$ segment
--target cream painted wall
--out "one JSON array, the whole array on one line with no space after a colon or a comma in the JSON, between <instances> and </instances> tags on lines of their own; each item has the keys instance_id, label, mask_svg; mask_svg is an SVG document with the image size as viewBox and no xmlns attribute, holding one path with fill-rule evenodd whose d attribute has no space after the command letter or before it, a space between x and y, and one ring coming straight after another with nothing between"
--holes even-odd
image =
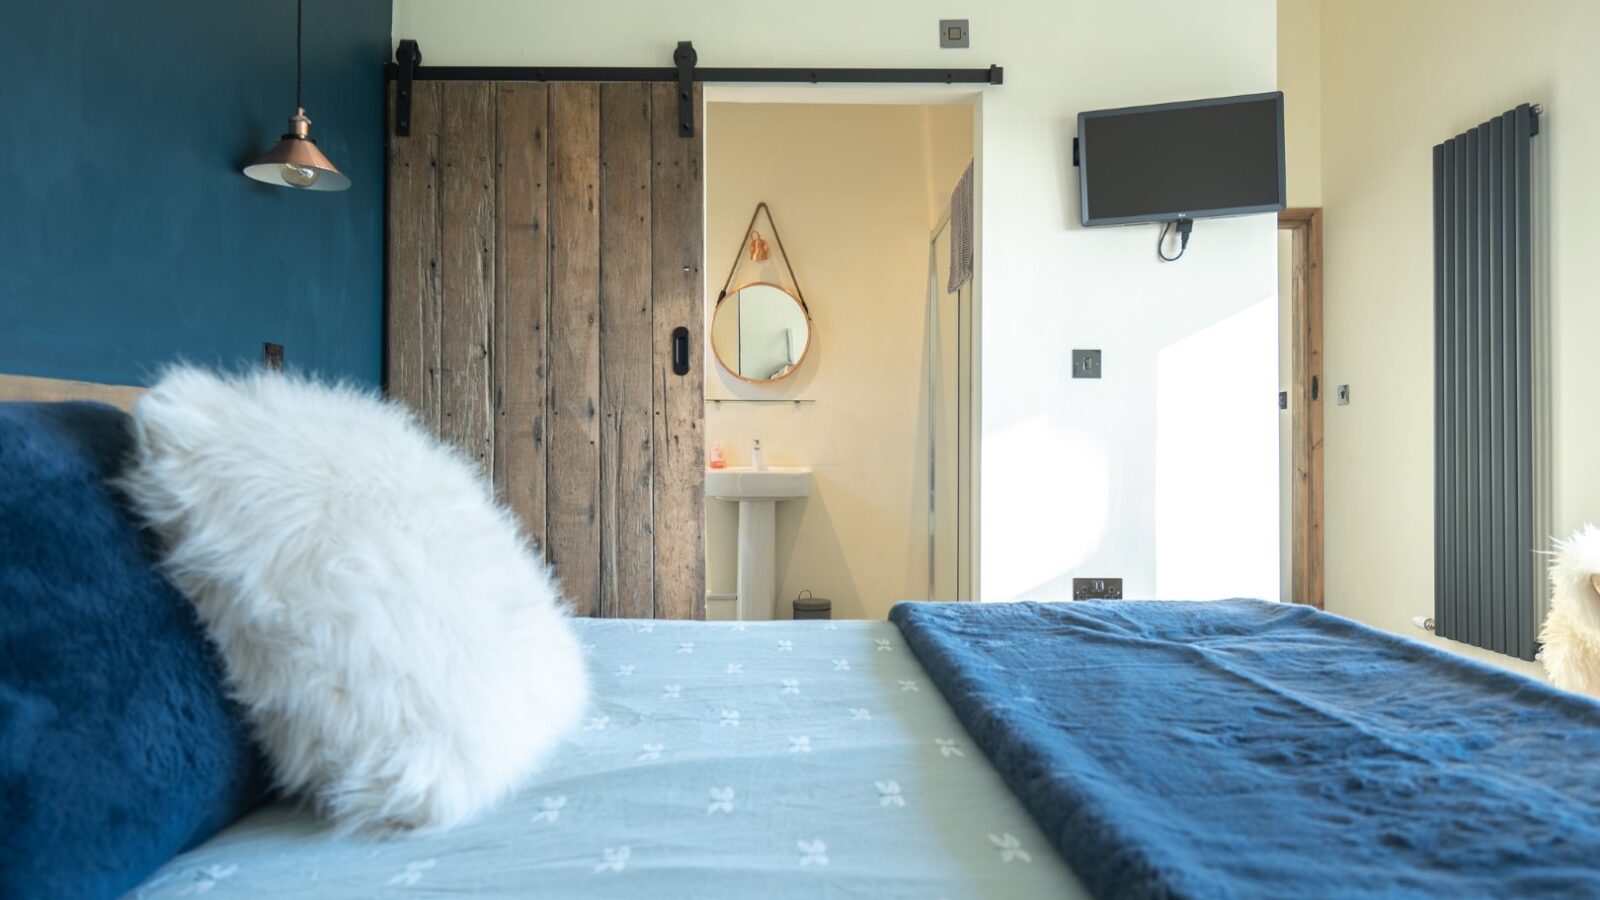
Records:
<instances>
[{"instance_id":1,"label":"cream painted wall","mask_svg":"<svg viewBox=\"0 0 1600 900\"><path fill-rule=\"evenodd\" d=\"M994 0L971 10L972 49L937 48L937 10L918 0L829 0L753 7L735 0L664 4L655 0L595 0L579 4L532 4L515 0L395 0L394 34L418 39L429 64L665 65L677 38L693 38L704 66L1005 66L1006 85L983 90L980 106L978 306L981 314L981 591L987 599L1067 596L1072 576L1123 576L1129 597L1155 594L1155 374L1158 351L1275 293L1275 225L1270 215L1201 222L1183 262L1163 265L1154 258L1155 227L1081 229L1071 143L1080 110L1271 90L1276 82L1276 5L1274 0L1082 0L1072 3ZM1070 378L1070 349L1093 346L1104 350L1106 378L1091 382Z\"/></svg>"},{"instance_id":2,"label":"cream painted wall","mask_svg":"<svg viewBox=\"0 0 1600 900\"><path fill-rule=\"evenodd\" d=\"M771 385L750 385L734 379L713 361L706 372L707 396L793 402L726 402L707 405L707 440L724 446L730 465L748 465L750 441L759 437L769 465L810 464L816 472L812 497L778 506L779 615L788 616L789 602L802 589L833 600L836 618L882 618L896 600L923 598L927 589L927 422L925 317L929 235L941 193L946 196L972 153L972 107L962 106L722 103L709 103L706 116L708 318L757 201L767 200L814 318L812 352L796 375ZM709 502L707 515L708 591L734 592L737 504Z\"/></svg>"},{"instance_id":3,"label":"cream painted wall","mask_svg":"<svg viewBox=\"0 0 1600 900\"><path fill-rule=\"evenodd\" d=\"M1587 0L1406 0L1341 0L1324 4L1322 24L1323 104L1322 189L1325 214L1325 373L1328 384L1351 384L1352 404L1327 406L1325 429L1327 602L1330 610L1414 637L1421 635L1407 620L1431 612L1433 584L1431 146L1521 102L1541 102L1547 109L1537 141L1549 163L1550 291L1553 304L1554 516L1558 534L1600 518L1600 468L1593 464L1600 437L1594 392L1600 385L1600 355L1592 350L1600 319L1592 262L1593 213L1600 205L1600 51L1600 4ZM1438 644L1537 675L1538 667L1435 638Z\"/></svg>"},{"instance_id":4,"label":"cream painted wall","mask_svg":"<svg viewBox=\"0 0 1600 900\"><path fill-rule=\"evenodd\" d=\"M1322 67L1321 26L1323 0L1277 0L1277 63L1278 87L1285 93L1285 147L1288 205L1292 207L1314 207L1322 204Z\"/></svg>"}]
</instances>

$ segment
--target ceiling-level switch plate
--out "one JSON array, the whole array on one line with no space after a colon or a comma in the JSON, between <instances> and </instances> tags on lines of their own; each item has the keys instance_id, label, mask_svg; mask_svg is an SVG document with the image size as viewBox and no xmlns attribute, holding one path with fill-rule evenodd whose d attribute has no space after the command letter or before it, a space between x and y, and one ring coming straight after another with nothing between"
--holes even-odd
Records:
<instances>
[{"instance_id":1,"label":"ceiling-level switch plate","mask_svg":"<svg viewBox=\"0 0 1600 900\"><path fill-rule=\"evenodd\" d=\"M970 38L968 20L962 19L940 20L940 48L968 48L970 44Z\"/></svg>"}]
</instances>

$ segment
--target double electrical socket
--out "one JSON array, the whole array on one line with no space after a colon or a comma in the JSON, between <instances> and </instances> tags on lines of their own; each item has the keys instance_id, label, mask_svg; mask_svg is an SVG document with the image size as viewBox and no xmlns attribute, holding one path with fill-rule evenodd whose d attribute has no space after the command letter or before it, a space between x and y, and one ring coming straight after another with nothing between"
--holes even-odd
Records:
<instances>
[{"instance_id":1,"label":"double electrical socket","mask_svg":"<svg viewBox=\"0 0 1600 900\"><path fill-rule=\"evenodd\" d=\"M1123 583L1121 578L1073 578L1073 600L1108 599L1123 599Z\"/></svg>"}]
</instances>

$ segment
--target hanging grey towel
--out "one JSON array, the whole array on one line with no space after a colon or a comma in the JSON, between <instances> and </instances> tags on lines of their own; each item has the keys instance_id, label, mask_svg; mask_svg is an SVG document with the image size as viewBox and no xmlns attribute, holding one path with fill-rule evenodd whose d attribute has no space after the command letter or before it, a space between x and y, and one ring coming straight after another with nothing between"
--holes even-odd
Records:
<instances>
[{"instance_id":1,"label":"hanging grey towel","mask_svg":"<svg viewBox=\"0 0 1600 900\"><path fill-rule=\"evenodd\" d=\"M951 197L950 237L951 243L951 261L947 291L954 294L973 275L974 213L974 163L969 161Z\"/></svg>"}]
</instances>

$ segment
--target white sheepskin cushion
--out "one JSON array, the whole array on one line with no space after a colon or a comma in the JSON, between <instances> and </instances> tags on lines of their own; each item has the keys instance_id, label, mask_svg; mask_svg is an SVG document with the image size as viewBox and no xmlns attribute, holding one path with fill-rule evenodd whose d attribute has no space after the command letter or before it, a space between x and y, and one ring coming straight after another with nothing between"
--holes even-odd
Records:
<instances>
[{"instance_id":1,"label":"white sheepskin cushion","mask_svg":"<svg viewBox=\"0 0 1600 900\"><path fill-rule=\"evenodd\" d=\"M1600 697L1600 595L1593 577L1600 572L1600 530L1589 524L1569 540L1560 544L1549 574L1552 590L1550 606L1540 636L1543 647L1540 658L1552 683L1561 688Z\"/></svg>"},{"instance_id":2,"label":"white sheepskin cushion","mask_svg":"<svg viewBox=\"0 0 1600 900\"><path fill-rule=\"evenodd\" d=\"M282 790L305 797L343 829L379 833L449 827L488 807L532 772L581 717L588 693L584 661L552 577L521 538L510 514L497 506L477 469L422 431L401 407L359 390L273 374L221 377L190 367L168 372L136 405L137 454L124 481L130 499L164 541L166 572L197 608Z\"/></svg>"}]
</instances>

